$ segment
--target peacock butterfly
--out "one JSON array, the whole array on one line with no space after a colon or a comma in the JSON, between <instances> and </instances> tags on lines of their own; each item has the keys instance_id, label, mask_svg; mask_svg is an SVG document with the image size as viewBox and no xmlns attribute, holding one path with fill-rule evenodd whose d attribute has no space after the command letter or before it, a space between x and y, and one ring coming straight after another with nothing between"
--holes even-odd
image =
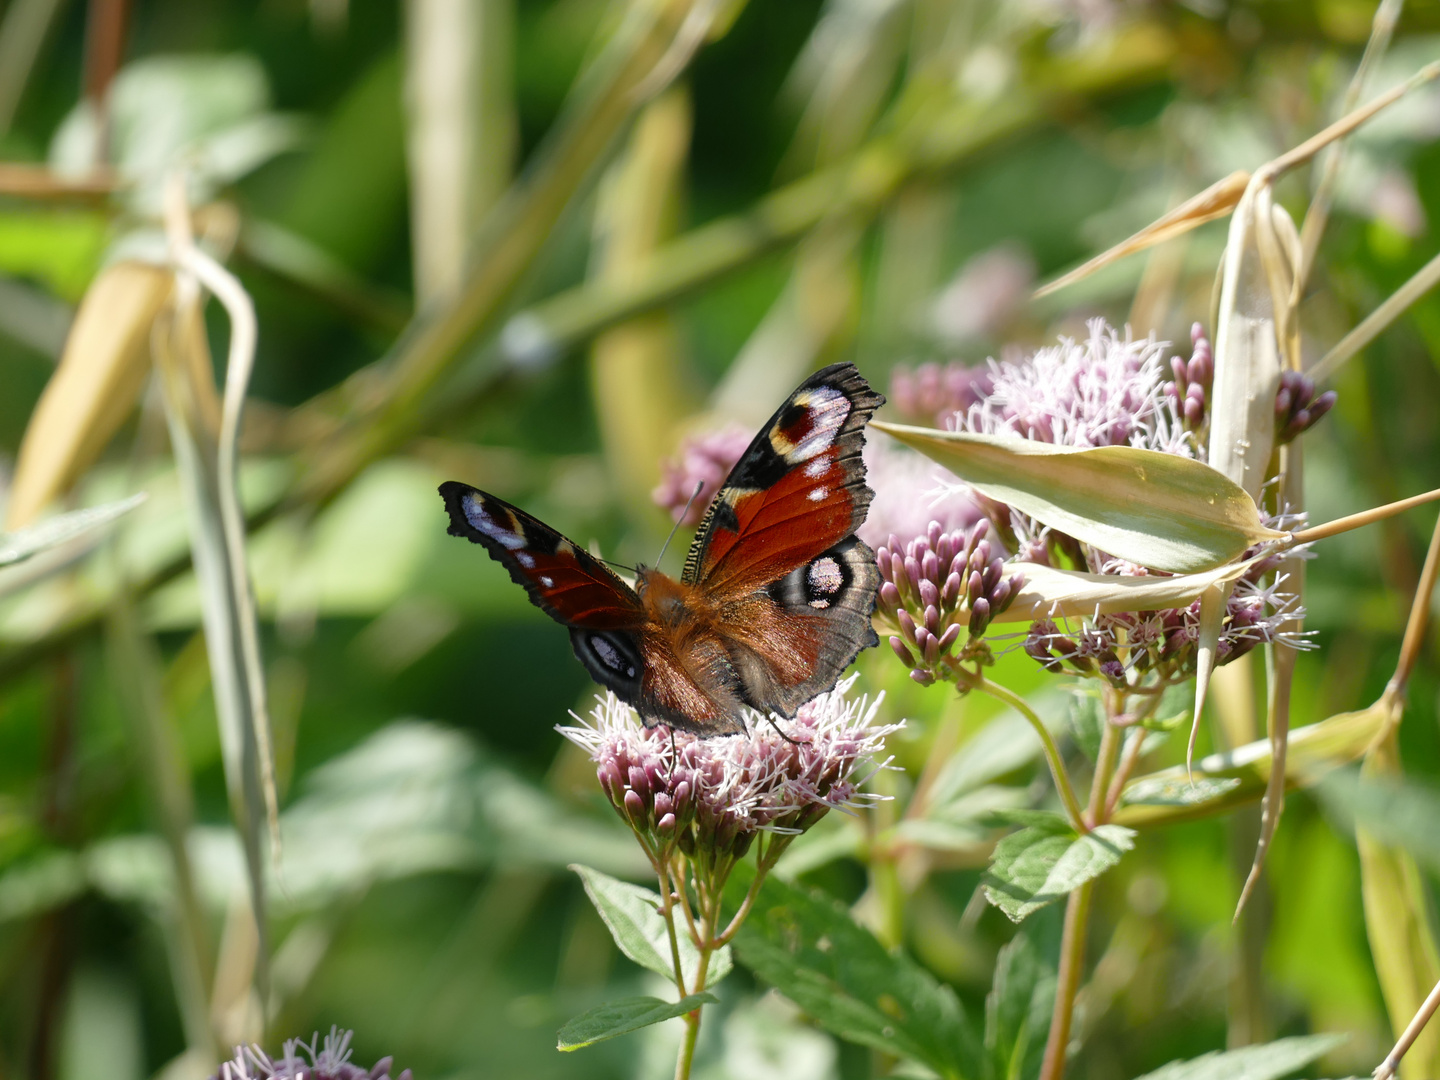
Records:
<instances>
[{"instance_id":1,"label":"peacock butterfly","mask_svg":"<svg viewBox=\"0 0 1440 1080\"><path fill-rule=\"evenodd\" d=\"M633 589L597 558L537 519L485 492L452 480L439 487L450 517L449 533L483 545L542 610L569 629L575 654L596 680L635 707L648 727L659 723L705 736L743 732L742 707L792 718L798 706L829 689L861 650L879 643L870 622L880 578L873 551L853 534L864 520L872 497L861 456L865 424L884 401L849 362L821 369L796 389L752 441L711 502L698 528L679 580L642 565Z\"/></svg>"}]
</instances>

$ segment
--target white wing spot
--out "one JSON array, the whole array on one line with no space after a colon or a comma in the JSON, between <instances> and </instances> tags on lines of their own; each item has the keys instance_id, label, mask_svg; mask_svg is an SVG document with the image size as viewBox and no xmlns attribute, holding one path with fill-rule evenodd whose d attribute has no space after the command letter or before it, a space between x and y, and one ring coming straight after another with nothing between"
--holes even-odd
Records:
<instances>
[{"instance_id":1,"label":"white wing spot","mask_svg":"<svg viewBox=\"0 0 1440 1080\"><path fill-rule=\"evenodd\" d=\"M466 516L474 528L510 550L517 550L525 546L526 542L524 537L500 525L477 501L467 500L465 504Z\"/></svg>"},{"instance_id":2,"label":"white wing spot","mask_svg":"<svg viewBox=\"0 0 1440 1080\"><path fill-rule=\"evenodd\" d=\"M535 565L535 561L532 556L522 551L517 554L517 560L525 569L533 569Z\"/></svg>"},{"instance_id":3,"label":"white wing spot","mask_svg":"<svg viewBox=\"0 0 1440 1080\"><path fill-rule=\"evenodd\" d=\"M811 479L818 479L828 472L831 464L828 458L818 457L809 464L805 466L803 473L804 476Z\"/></svg>"},{"instance_id":4,"label":"white wing spot","mask_svg":"<svg viewBox=\"0 0 1440 1080\"><path fill-rule=\"evenodd\" d=\"M809 567L807 573L808 583L812 593L823 594L833 594L842 587L844 579L843 574L836 560L830 557L824 557L813 562ZM812 600L812 605L816 602Z\"/></svg>"},{"instance_id":5,"label":"white wing spot","mask_svg":"<svg viewBox=\"0 0 1440 1080\"><path fill-rule=\"evenodd\" d=\"M829 387L822 387L813 391L807 404L809 431L785 458L792 464L808 461L827 450L833 443L834 437L849 415L851 408L850 402L842 392Z\"/></svg>"},{"instance_id":6,"label":"white wing spot","mask_svg":"<svg viewBox=\"0 0 1440 1080\"><path fill-rule=\"evenodd\" d=\"M539 579L542 584L545 588L551 588L554 586L554 582L552 578L542 574Z\"/></svg>"},{"instance_id":7,"label":"white wing spot","mask_svg":"<svg viewBox=\"0 0 1440 1080\"><path fill-rule=\"evenodd\" d=\"M829 495L829 489L822 487L817 487L810 492L807 497L810 501L817 502L823 502Z\"/></svg>"}]
</instances>

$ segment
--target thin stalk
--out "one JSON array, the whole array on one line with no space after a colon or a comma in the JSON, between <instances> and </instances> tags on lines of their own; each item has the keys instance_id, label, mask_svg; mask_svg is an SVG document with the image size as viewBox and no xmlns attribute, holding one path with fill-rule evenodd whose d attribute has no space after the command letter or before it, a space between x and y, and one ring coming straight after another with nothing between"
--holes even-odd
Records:
<instances>
[{"instance_id":1,"label":"thin stalk","mask_svg":"<svg viewBox=\"0 0 1440 1080\"><path fill-rule=\"evenodd\" d=\"M683 999L687 995L674 916L674 896L667 866L660 864L656 868L662 899L662 915L665 922L672 956L673 972L679 998Z\"/></svg>"},{"instance_id":2,"label":"thin stalk","mask_svg":"<svg viewBox=\"0 0 1440 1080\"><path fill-rule=\"evenodd\" d=\"M705 990L710 958L714 950L714 930L719 907L718 885L716 895L710 898L702 917L702 924L704 928L703 941L698 944L699 955L693 992L697 994ZM675 1080L689 1080L699 1031L703 1005L684 1016L685 1029L676 1065Z\"/></svg>"},{"instance_id":3,"label":"thin stalk","mask_svg":"<svg viewBox=\"0 0 1440 1080\"><path fill-rule=\"evenodd\" d=\"M1067 900L1054 1010L1040 1073L1040 1080L1061 1080L1064 1075L1066 1051L1070 1038L1075 1000L1083 967L1087 925L1094 884L1093 878L1072 892Z\"/></svg>"},{"instance_id":4,"label":"thin stalk","mask_svg":"<svg viewBox=\"0 0 1440 1080\"><path fill-rule=\"evenodd\" d=\"M1429 617L1431 598L1440 575L1440 519L1437 520L1420 578L1413 600L1395 672L1387 686L1387 693L1397 696L1403 694L1408 679L1421 653Z\"/></svg>"},{"instance_id":5,"label":"thin stalk","mask_svg":"<svg viewBox=\"0 0 1440 1080\"><path fill-rule=\"evenodd\" d=\"M1440 983L1437 983L1396 1044L1384 1061L1373 1073L1374 1080L1390 1080L1395 1076L1401 1059L1421 1033L1426 1025L1440 1007Z\"/></svg>"},{"instance_id":6,"label":"thin stalk","mask_svg":"<svg viewBox=\"0 0 1440 1080\"><path fill-rule=\"evenodd\" d=\"M1318 383L1330 377L1345 362L1365 348L1397 318L1423 295L1440 283L1440 254L1432 259L1314 364L1307 374Z\"/></svg>"},{"instance_id":7,"label":"thin stalk","mask_svg":"<svg viewBox=\"0 0 1440 1080\"><path fill-rule=\"evenodd\" d=\"M1145 729L1137 729L1126 745L1119 765L1110 784L1105 800L1103 820L1107 821L1114 815L1126 784L1140 758L1145 740Z\"/></svg>"},{"instance_id":8,"label":"thin stalk","mask_svg":"<svg viewBox=\"0 0 1440 1080\"><path fill-rule=\"evenodd\" d=\"M1043 722L1025 700L1008 689L985 678L983 674L971 673L955 665L955 669L967 686L987 693L1015 709L1030 723L1041 741L1045 756L1071 825L1079 832L1088 832L1084 812L1071 784L1056 743Z\"/></svg>"},{"instance_id":9,"label":"thin stalk","mask_svg":"<svg viewBox=\"0 0 1440 1080\"><path fill-rule=\"evenodd\" d=\"M1106 798L1119 754L1122 731L1108 717L1103 725L1101 743L1097 756L1096 769L1091 789L1089 804L1085 813L1086 823L1092 828L1104 823L1104 814L1107 804Z\"/></svg>"},{"instance_id":10,"label":"thin stalk","mask_svg":"<svg viewBox=\"0 0 1440 1080\"><path fill-rule=\"evenodd\" d=\"M1410 508L1440 499L1440 488L1425 493L1380 506L1290 534L1289 545L1304 544L1331 537L1396 515Z\"/></svg>"}]
</instances>

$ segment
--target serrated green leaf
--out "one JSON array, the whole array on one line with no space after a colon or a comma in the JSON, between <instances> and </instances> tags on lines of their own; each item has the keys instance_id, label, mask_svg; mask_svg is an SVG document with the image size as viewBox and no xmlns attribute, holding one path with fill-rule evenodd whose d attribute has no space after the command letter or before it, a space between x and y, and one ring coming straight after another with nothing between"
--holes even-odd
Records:
<instances>
[{"instance_id":1,"label":"serrated green leaf","mask_svg":"<svg viewBox=\"0 0 1440 1080\"><path fill-rule=\"evenodd\" d=\"M0 566L6 566L21 562L44 551L68 542L110 523L143 503L147 496L142 492L125 499L95 507L65 513L12 533L0 533Z\"/></svg>"},{"instance_id":2,"label":"serrated green leaf","mask_svg":"<svg viewBox=\"0 0 1440 1080\"><path fill-rule=\"evenodd\" d=\"M752 972L790 998L826 1029L841 1037L924 1065L947 1079L976 1077L980 1059L979 1037L967 1020L956 994L907 957L892 954L867 930L856 924L845 906L831 897L788 885L768 877L735 940L736 955ZM735 872L727 889L727 899L738 905L753 878L753 870L742 864Z\"/></svg>"},{"instance_id":3,"label":"serrated green leaf","mask_svg":"<svg viewBox=\"0 0 1440 1080\"><path fill-rule=\"evenodd\" d=\"M1154 777L1138 781L1126 788L1123 797L1124 805L1137 805L1196 806L1220 797L1240 786L1241 782L1238 778L1223 778L1213 779L1198 777L1193 781L1171 778Z\"/></svg>"},{"instance_id":4,"label":"serrated green leaf","mask_svg":"<svg viewBox=\"0 0 1440 1080\"><path fill-rule=\"evenodd\" d=\"M643 996L625 999L600 1006L572 1019L558 1032L557 1049L566 1052L635 1031L666 1020L682 1016L706 1004L716 1003L718 999L709 992L685 997L676 1003L669 1003L656 998Z\"/></svg>"},{"instance_id":5,"label":"serrated green leaf","mask_svg":"<svg viewBox=\"0 0 1440 1080\"><path fill-rule=\"evenodd\" d=\"M932 458L985 495L1021 511L1054 528L1130 562L1175 573L1202 572L1231 563L1255 542L1282 539L1284 535L1263 525L1254 500L1240 486L1204 463L1174 454L1123 446L1081 449L1014 438L904 426L872 421L871 425Z\"/></svg>"},{"instance_id":6,"label":"serrated green leaf","mask_svg":"<svg viewBox=\"0 0 1440 1080\"><path fill-rule=\"evenodd\" d=\"M1049 823L1032 825L1000 840L985 878L987 899L1017 924L1035 911L1066 896L1075 889L1114 866L1133 845L1134 830L1112 824L1102 825L1083 836Z\"/></svg>"},{"instance_id":7,"label":"serrated green leaf","mask_svg":"<svg viewBox=\"0 0 1440 1080\"><path fill-rule=\"evenodd\" d=\"M986 999L985 1043L987 1080L1008 1080L1037 1074L1049 1028L1056 987L1056 969L1042 956L1040 948L1023 929L999 952L992 988Z\"/></svg>"},{"instance_id":8,"label":"serrated green leaf","mask_svg":"<svg viewBox=\"0 0 1440 1080\"><path fill-rule=\"evenodd\" d=\"M1174 1061L1136 1080L1279 1080L1315 1060L1346 1041L1348 1034L1319 1034L1309 1036L1286 1038L1269 1043L1225 1052L1213 1052L1188 1061Z\"/></svg>"},{"instance_id":9,"label":"serrated green leaf","mask_svg":"<svg viewBox=\"0 0 1440 1080\"><path fill-rule=\"evenodd\" d=\"M580 876L586 892L622 953L637 964L673 981L674 971L666 923L659 911L661 898L656 892L637 885L619 880L594 869L573 863L570 868ZM694 985L699 959L699 955L685 928L677 925L677 941L687 987ZM734 968L730 947L726 946L712 954L707 971L706 985L714 986Z\"/></svg>"}]
</instances>

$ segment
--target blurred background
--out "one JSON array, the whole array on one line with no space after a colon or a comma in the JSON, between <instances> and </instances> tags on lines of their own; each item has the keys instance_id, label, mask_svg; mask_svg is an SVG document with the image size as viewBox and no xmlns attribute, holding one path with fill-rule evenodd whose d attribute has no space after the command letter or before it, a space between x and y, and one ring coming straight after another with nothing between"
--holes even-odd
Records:
<instances>
[{"instance_id":1,"label":"blurred background","mask_svg":"<svg viewBox=\"0 0 1440 1080\"><path fill-rule=\"evenodd\" d=\"M566 1056L553 1050L559 1024L602 1001L656 990L614 947L567 863L635 876L647 868L596 789L589 763L553 730L594 693L565 636L477 548L448 537L436 483L455 478L491 490L619 562L653 561L671 521L650 495L680 440L734 423L752 431L812 368L849 358L881 389L896 367L983 360L1080 332L1095 314L1187 348L1192 322L1209 324L1223 220L1032 303L1029 293L1236 169L1252 169L1333 121L1372 26L1371 0L692 0L7 0L0 8L0 464L12 530L39 511L150 493L110 542L41 579L0 583L0 1077L54 1080L205 1077L233 1042L352 1027L363 1065L389 1053L421 1078L644 1078L669 1075L676 1035L662 1026ZM1123 1080L1181 1056L1316 1029L1352 1034L1323 1064L1331 1075L1368 1072L1391 1038L1362 920L1356 845L1347 827L1302 793L1293 797L1244 931L1229 922L1255 839L1247 813L1144 832L1136 852L1100 883L1075 1076ZM253 296L260 332L241 465L286 849L263 946L252 930L181 499L149 356L145 288L99 294L107 267L160 252L163 179L183 166L198 235ZM1435 254L1440 206L1440 99L1432 89L1411 97L1355 136L1303 315L1306 355L1316 358ZM1316 522L1440 485L1440 296L1429 295L1332 381L1340 404L1307 439L1309 512ZM1433 518L1418 512L1324 543L1308 579L1314 650L1299 661L1295 724L1371 703L1391 671ZM992 837L979 828L923 854L907 881L905 946L979 1014L1009 922L973 899ZM698 1071L713 1080L859 1080L890 1066L812 1026L738 970L705 1025ZM1001 719L993 703L922 689L878 650L861 657L862 686L910 725L891 747L911 784L941 729L971 740ZM96 400L75 407L43 478L7 481L83 302L107 341ZM838 822L791 873L852 903L867 891L864 846L880 824ZM1431 639L1399 738L1407 772L1440 779L1439 664ZM1440 2L1410 2L1369 85L1378 93L1440 56ZM1021 652L1002 656L995 676L1060 715L1066 704ZM259 948L270 952L270 1021L262 1026L250 991ZM1313 177L1302 169L1277 192L1299 220ZM229 323L212 303L204 327L221 373ZM1045 771L1027 759L1001 777L1022 787ZM188 879L170 863L176 836L189 853Z\"/></svg>"}]
</instances>

